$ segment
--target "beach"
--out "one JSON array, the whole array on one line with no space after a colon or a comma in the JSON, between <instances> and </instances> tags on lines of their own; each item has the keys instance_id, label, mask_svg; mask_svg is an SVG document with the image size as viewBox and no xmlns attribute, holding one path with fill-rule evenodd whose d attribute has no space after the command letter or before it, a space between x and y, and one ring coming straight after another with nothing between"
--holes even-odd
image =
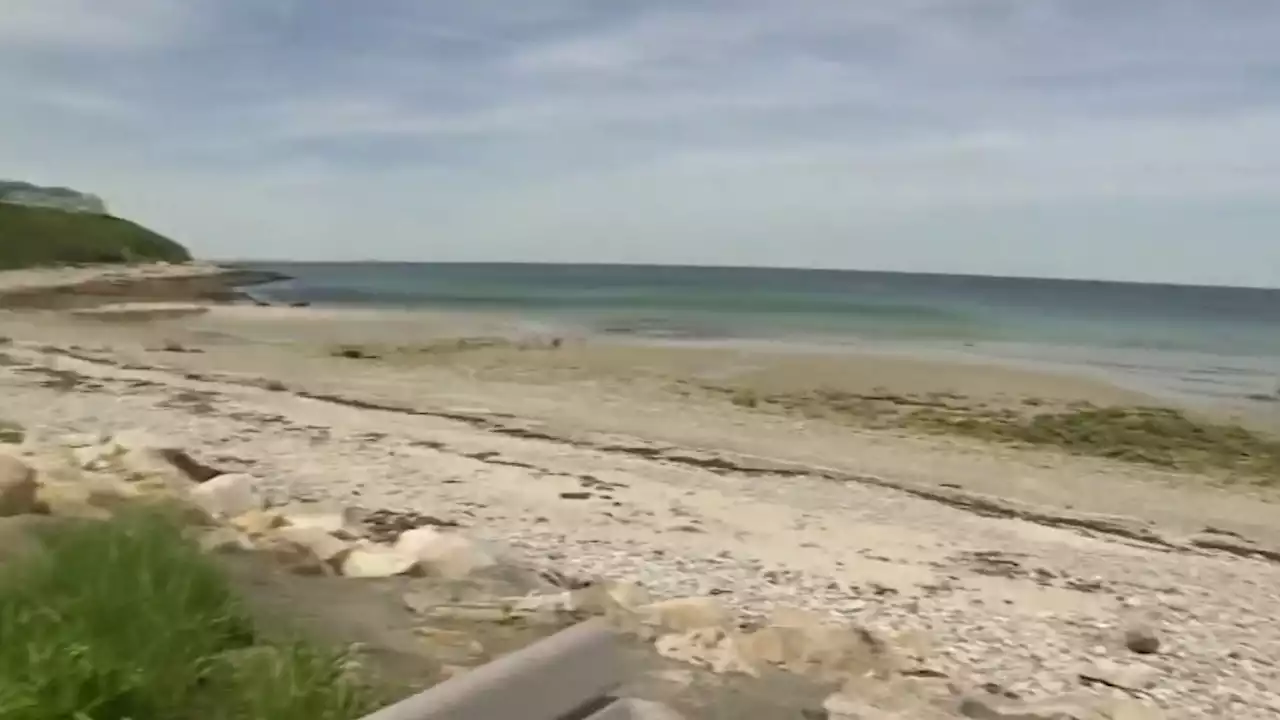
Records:
<instances>
[{"instance_id":1,"label":"beach","mask_svg":"<svg viewBox=\"0 0 1280 720\"><path fill-rule=\"evenodd\" d=\"M1105 697L1125 689L1080 685L1078 667L1102 659L1131 663L1116 635L1136 615L1158 625L1166 649L1141 661L1159 676L1137 695L1171 717L1273 717L1280 709L1280 635L1271 619L1280 596L1280 508L1270 470L1215 456L1103 457L1087 447L1011 442L997 431L1038 415L1169 405L1167 400L1091 377L969 357L909 354L877 348L837 353L790 350L782 344L714 348L532 330L505 313L212 305L196 316L123 322L46 309L0 312L6 418L48 436L123 426L147 429L265 479L279 502L304 499L426 513L458 520L468 532L575 575L632 579L660 596L716 594L751 615L790 605L855 619L894 637L927 636L938 672L975 683L995 683L1022 697L1073 691ZM1246 423L1262 444L1277 427L1270 405L1179 408L1198 423Z\"/></svg>"}]
</instances>

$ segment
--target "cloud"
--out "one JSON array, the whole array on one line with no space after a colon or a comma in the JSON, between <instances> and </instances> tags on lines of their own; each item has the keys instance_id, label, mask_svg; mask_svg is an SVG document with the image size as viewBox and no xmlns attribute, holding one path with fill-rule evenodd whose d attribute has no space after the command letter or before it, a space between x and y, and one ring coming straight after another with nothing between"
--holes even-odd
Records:
<instances>
[{"instance_id":1,"label":"cloud","mask_svg":"<svg viewBox=\"0 0 1280 720\"><path fill-rule=\"evenodd\" d=\"M437 3L385 0L374 9L337 0L117 0L9 0L0 16L0 153L7 175L92 189L120 209L218 256L609 260L833 265L1139 277L1226 278L1280 285L1280 249L1265 239L1280 230L1280 213L1259 204L1280 190L1280 7L1269 0L1235 0L1230 12L1196 0L1121 3L1087 0L903 0L889 4L810 0L802 9L781 0L654 0ZM1141 261L1140 249L1197 243L1217 219L1210 258L1170 252L1158 266ZM1104 251L1125 261L1089 266Z\"/></svg>"},{"instance_id":2,"label":"cloud","mask_svg":"<svg viewBox=\"0 0 1280 720\"><path fill-rule=\"evenodd\" d=\"M189 15L188 4L170 0L114 0L109 3L98 0L6 0L0 15L0 47L49 51L68 48L110 49L115 50L163 45L173 41L186 25Z\"/></svg>"}]
</instances>

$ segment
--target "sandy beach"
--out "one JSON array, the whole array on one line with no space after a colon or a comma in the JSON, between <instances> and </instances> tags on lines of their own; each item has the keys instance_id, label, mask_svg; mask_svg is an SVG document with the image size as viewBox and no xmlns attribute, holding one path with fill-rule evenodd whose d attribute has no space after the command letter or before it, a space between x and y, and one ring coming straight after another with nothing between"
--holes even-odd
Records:
<instances>
[{"instance_id":1,"label":"sandy beach","mask_svg":"<svg viewBox=\"0 0 1280 720\"><path fill-rule=\"evenodd\" d=\"M1076 691L1106 696L1123 689L1079 686L1076 669L1083 662L1125 657L1115 638L1125 622L1139 615L1158 625L1167 649L1145 661L1159 678L1137 696L1173 717L1273 717L1280 712L1280 635L1271 619L1280 600L1280 507L1263 477L1133 462L938 431L936 425L960 412L1012 418L1070 408L1148 406L1154 399L1088 379L985 364L863 353L834 356L765 350L697 349L630 345L589 339L516 336L501 316L216 306L198 317L117 323L49 311L0 313L6 418L48 436L105 427L144 427L268 480L279 501L308 499L429 513L458 520L473 534L571 572L635 580L664 596L716 593L750 614L795 605L856 619L889 634L927 637L947 675L1000 684L1023 697Z\"/></svg>"}]
</instances>

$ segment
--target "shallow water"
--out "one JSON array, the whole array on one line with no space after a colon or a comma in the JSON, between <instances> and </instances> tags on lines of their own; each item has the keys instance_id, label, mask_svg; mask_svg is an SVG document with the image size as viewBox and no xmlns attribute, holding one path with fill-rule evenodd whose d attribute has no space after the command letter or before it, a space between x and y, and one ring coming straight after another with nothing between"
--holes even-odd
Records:
<instances>
[{"instance_id":1,"label":"shallow water","mask_svg":"<svg viewBox=\"0 0 1280 720\"><path fill-rule=\"evenodd\" d=\"M1138 390L1207 401L1274 395L1280 388L1280 290L870 272L745 268L496 264L290 263L252 266L287 273L293 280L253 289L257 296L324 305L494 312L518 317L528 329L555 333L600 335L637 340L707 344L780 344L796 349L882 348L934 355L986 358L1095 375Z\"/></svg>"}]
</instances>

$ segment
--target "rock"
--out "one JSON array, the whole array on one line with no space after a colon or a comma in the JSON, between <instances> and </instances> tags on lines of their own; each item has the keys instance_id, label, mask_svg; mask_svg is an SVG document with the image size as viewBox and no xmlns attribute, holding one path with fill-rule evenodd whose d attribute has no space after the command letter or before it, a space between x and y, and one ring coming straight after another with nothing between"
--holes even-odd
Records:
<instances>
[{"instance_id":1,"label":"rock","mask_svg":"<svg viewBox=\"0 0 1280 720\"><path fill-rule=\"evenodd\" d=\"M734 621L730 611L718 598L710 596L699 596L662 601L646 605L637 609L642 618L648 623L673 632L688 632L696 629L728 626Z\"/></svg>"},{"instance_id":2,"label":"rock","mask_svg":"<svg viewBox=\"0 0 1280 720\"><path fill-rule=\"evenodd\" d=\"M354 511L328 507L319 503L302 503L282 506L272 509L283 519L283 524L294 527L319 529L343 539L355 540L363 534L358 523L353 517Z\"/></svg>"},{"instance_id":3,"label":"rock","mask_svg":"<svg viewBox=\"0 0 1280 720\"><path fill-rule=\"evenodd\" d=\"M278 528L284 527L288 524L285 518L276 512L260 509L256 509L234 517L230 521L231 526L251 536L263 535Z\"/></svg>"},{"instance_id":4,"label":"rock","mask_svg":"<svg viewBox=\"0 0 1280 720\"><path fill-rule=\"evenodd\" d=\"M753 662L777 666L798 674L814 675L827 679L870 674L886 677L900 668L899 656L889 644L868 630L802 611L781 609L770 618L768 625L743 635L740 641L742 652Z\"/></svg>"},{"instance_id":5,"label":"rock","mask_svg":"<svg viewBox=\"0 0 1280 720\"><path fill-rule=\"evenodd\" d=\"M252 542L253 549L269 558L278 566L294 574L310 576L336 574L334 567L316 554L311 547L274 534L269 534Z\"/></svg>"},{"instance_id":6,"label":"rock","mask_svg":"<svg viewBox=\"0 0 1280 720\"><path fill-rule=\"evenodd\" d=\"M109 518L112 510L126 503L146 497L147 485L139 486L119 481L109 476L82 476L74 480L42 479L37 493L38 501L43 511L54 516L99 519Z\"/></svg>"},{"instance_id":7,"label":"rock","mask_svg":"<svg viewBox=\"0 0 1280 720\"><path fill-rule=\"evenodd\" d=\"M37 497L38 487L34 470L20 458L0 453L0 517L14 516L33 513L38 510Z\"/></svg>"},{"instance_id":8,"label":"rock","mask_svg":"<svg viewBox=\"0 0 1280 720\"><path fill-rule=\"evenodd\" d=\"M1145 622L1132 622L1124 630L1124 644L1130 651L1140 654L1153 654L1159 651L1160 645L1160 640L1153 626Z\"/></svg>"},{"instance_id":9,"label":"rock","mask_svg":"<svg viewBox=\"0 0 1280 720\"><path fill-rule=\"evenodd\" d=\"M377 546L355 547L341 562L341 574L346 577L359 578L383 578L417 573L419 563L417 558L394 550Z\"/></svg>"},{"instance_id":10,"label":"rock","mask_svg":"<svg viewBox=\"0 0 1280 720\"><path fill-rule=\"evenodd\" d=\"M273 536L305 547L313 554L321 560L336 567L341 565L346 555L354 550L353 546L347 542L332 535L319 528L309 527L281 527L273 531Z\"/></svg>"},{"instance_id":11,"label":"rock","mask_svg":"<svg viewBox=\"0 0 1280 720\"><path fill-rule=\"evenodd\" d=\"M176 442L143 430L127 430L112 436L98 452L99 457L116 459L122 468L131 475L146 476L161 476L176 483L184 481L201 483L220 475L221 471L196 461ZM85 451L84 455L88 456L90 451Z\"/></svg>"},{"instance_id":12,"label":"rock","mask_svg":"<svg viewBox=\"0 0 1280 720\"><path fill-rule=\"evenodd\" d=\"M190 491L191 498L202 508L215 517L232 518L265 508L265 499L258 488L259 479L247 474L238 473L222 475L196 486Z\"/></svg>"},{"instance_id":13,"label":"rock","mask_svg":"<svg viewBox=\"0 0 1280 720\"><path fill-rule=\"evenodd\" d=\"M1127 690L1140 691L1149 689L1155 685L1161 676L1160 670L1143 663L1123 664L1107 659L1102 659L1082 669L1079 673L1080 679L1086 683L1099 683L1113 687Z\"/></svg>"},{"instance_id":14,"label":"rock","mask_svg":"<svg viewBox=\"0 0 1280 720\"><path fill-rule=\"evenodd\" d=\"M428 575L452 579L463 579L477 571L497 565L497 561L475 541L456 533L444 533L429 527L420 527L403 533L396 542L394 548L397 553L415 559Z\"/></svg>"},{"instance_id":15,"label":"rock","mask_svg":"<svg viewBox=\"0 0 1280 720\"><path fill-rule=\"evenodd\" d=\"M717 674L738 673L758 677L761 671L745 657L740 650L737 639L720 628L704 627L682 633L675 633L662 636L655 643L655 649L662 657L706 668Z\"/></svg>"}]
</instances>

